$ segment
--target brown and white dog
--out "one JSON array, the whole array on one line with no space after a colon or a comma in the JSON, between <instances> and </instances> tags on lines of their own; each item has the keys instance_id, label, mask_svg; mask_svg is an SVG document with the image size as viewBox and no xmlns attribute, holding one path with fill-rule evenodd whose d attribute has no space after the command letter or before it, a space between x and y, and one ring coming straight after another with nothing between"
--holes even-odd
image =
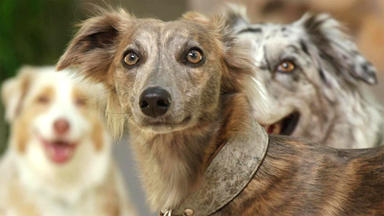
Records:
<instances>
[{"instance_id":1,"label":"brown and white dog","mask_svg":"<svg viewBox=\"0 0 384 216\"><path fill-rule=\"evenodd\" d=\"M266 126L267 130L271 133L304 137L323 144L339 148L367 148L384 144L384 126L383 109L374 98L372 91L367 84L372 85L377 82L375 67L361 55L355 44L345 32L339 22L325 14L313 16L307 14L297 21L289 24L264 23L260 24L251 24L247 18L245 8L233 5L227 9L226 15L228 23L235 32L239 41L248 45L251 49L250 54L253 58L253 62L258 69L253 77L255 86L261 85L253 91L250 87L247 93L255 108L255 116L258 122ZM260 103L267 104L268 108L262 111L258 108ZM260 89L264 90L261 95Z\"/></svg>"},{"instance_id":2,"label":"brown and white dog","mask_svg":"<svg viewBox=\"0 0 384 216\"><path fill-rule=\"evenodd\" d=\"M85 21L57 65L59 70L72 66L78 66L81 72L95 81L104 83L111 90L107 113L124 113L118 118L111 118L115 131L122 132L125 121L129 124L130 141L136 154L142 173L142 178L152 209L164 209L163 215L193 215L197 216L216 215L349 215L384 215L384 148L360 150L338 150L288 137L268 136L252 115L251 106L243 91L254 69L248 50L236 44L222 17L209 18L196 13L189 13L179 20L168 22L152 19L138 19L121 10L117 12L107 12Z\"/></svg>"},{"instance_id":3,"label":"brown and white dog","mask_svg":"<svg viewBox=\"0 0 384 216\"><path fill-rule=\"evenodd\" d=\"M101 112L96 107L96 98L102 97L104 90L101 85L90 85L78 78L73 78L68 72L60 73L56 72L54 67L36 67L24 66L16 77L5 81L2 88L2 96L6 111L6 119L11 125L11 130L8 149L0 162L0 216L65 216L69 215L78 216L90 215L111 216L127 216L135 214L127 199L120 174L111 157L112 140L103 123Z\"/></svg>"}]
</instances>

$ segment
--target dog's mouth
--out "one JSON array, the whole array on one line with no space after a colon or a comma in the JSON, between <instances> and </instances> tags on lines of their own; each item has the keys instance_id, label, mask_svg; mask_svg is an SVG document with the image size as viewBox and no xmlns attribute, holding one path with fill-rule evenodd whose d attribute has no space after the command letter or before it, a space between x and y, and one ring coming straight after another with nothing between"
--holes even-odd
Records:
<instances>
[{"instance_id":1,"label":"dog's mouth","mask_svg":"<svg viewBox=\"0 0 384 216\"><path fill-rule=\"evenodd\" d=\"M296 111L288 115L283 118L272 124L267 125L263 125L268 134L272 134L285 135L289 136L290 135L294 132L298 124L300 117L300 113Z\"/></svg>"},{"instance_id":2,"label":"dog's mouth","mask_svg":"<svg viewBox=\"0 0 384 216\"><path fill-rule=\"evenodd\" d=\"M183 120L179 122L175 122L164 120L158 120L146 121L139 125L145 128L149 128L152 130L159 132L168 132L178 130L186 127L186 125L188 125L192 118L191 116L188 116L183 119Z\"/></svg>"},{"instance_id":3,"label":"dog's mouth","mask_svg":"<svg viewBox=\"0 0 384 216\"><path fill-rule=\"evenodd\" d=\"M55 139L51 141L47 140L41 138L41 141L44 147L47 157L53 162L57 164L63 164L67 162L71 159L74 154L77 145L75 142L71 142L64 139Z\"/></svg>"}]
</instances>

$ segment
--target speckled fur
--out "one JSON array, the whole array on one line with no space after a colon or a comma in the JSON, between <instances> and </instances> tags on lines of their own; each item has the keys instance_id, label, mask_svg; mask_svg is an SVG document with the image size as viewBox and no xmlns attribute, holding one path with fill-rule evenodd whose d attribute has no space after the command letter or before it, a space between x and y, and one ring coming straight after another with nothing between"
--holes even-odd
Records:
<instances>
[{"instance_id":1,"label":"speckled fur","mask_svg":"<svg viewBox=\"0 0 384 216\"><path fill-rule=\"evenodd\" d=\"M104 80L115 80L111 86L111 97L115 97L115 101L119 110L130 117L128 122L132 145L138 160L143 181L152 209L156 210L176 208L193 191L199 188L202 175L212 159L222 146L236 141L241 142L240 136L249 136L250 127L256 120L250 116L251 107L243 89L253 69L247 50L232 40L232 35L220 19L210 19L196 13L189 13L181 20L170 22L148 19L137 19L121 13L108 13L87 21L72 42L58 64L58 68L62 69L71 65L78 65L84 69L89 64L98 64L97 68L107 68L103 74L110 77ZM339 151L298 140L271 136L267 156L263 162L260 169L246 188L231 202L214 215L305 215L313 212L318 215L353 215L348 213L352 211L356 215L368 215L372 212L382 214L384 207L384 179L383 172L384 154L383 149L376 149L356 151ZM140 117L140 111L135 108L137 99L143 88L149 83L167 87L171 86L173 103L189 104L179 109L170 107L169 113L159 120L160 126L150 124ZM192 69L167 57L177 55L179 49L185 47L185 41L193 42L206 54L206 63ZM141 64L131 69L122 69L121 62L123 50L139 41L140 46L153 45L143 49L140 53L146 57ZM113 26L117 33L113 41L108 37L109 43L87 46L95 35L94 29L109 29ZM172 120L186 113L192 113L194 120L182 125L174 124ZM113 60L107 61L95 53L101 53L103 49L111 49L117 45ZM161 40L165 35L181 40L170 45ZM93 74L91 70L81 70L91 77L100 75ZM106 22L111 17L118 17L113 23ZM205 103L192 103L197 98ZM147 52L152 49L160 49L160 52ZM123 115L115 121L125 121ZM179 91L188 93L178 97ZM205 76L195 77L196 72ZM104 41L102 36L95 41ZM153 61L160 58L167 61ZM144 38L134 36L147 35ZM138 28L138 24L146 28ZM178 86L182 82L182 89Z\"/></svg>"},{"instance_id":2,"label":"speckled fur","mask_svg":"<svg viewBox=\"0 0 384 216\"><path fill-rule=\"evenodd\" d=\"M143 181L152 209L169 208L175 207L199 182L199 177L206 167L210 156L223 141L227 139L227 133L217 134L222 122L222 112L219 108L225 100L226 96L238 92L243 74L250 73L252 66L247 56L247 49L233 44L233 37L226 33L227 29L224 25L224 20L219 17L211 19L197 13L187 13L180 20L168 22L152 19L137 19L121 10L117 12L107 12L84 22L81 28L58 63L58 68L62 69L71 65L79 66L81 71L95 81L101 81L110 88L110 98L106 114L111 120L112 129L120 135L126 121L129 125L131 142L139 163ZM166 114L156 119L150 118L141 112L138 101L142 91L151 86L159 86L167 90L172 95L172 105ZM181 58L183 53L196 46L203 50L205 61L200 67L186 65ZM122 63L123 52L133 48L142 56L141 63L136 67L128 69ZM243 118L240 112L235 112L238 116L236 121ZM105 58L104 50L110 53L109 59ZM231 122L234 131L238 126ZM156 126L156 121L165 123ZM238 106L242 106L243 102L238 102ZM234 60L231 56L238 56Z\"/></svg>"},{"instance_id":3,"label":"speckled fur","mask_svg":"<svg viewBox=\"0 0 384 216\"><path fill-rule=\"evenodd\" d=\"M333 147L342 148L365 148L384 144L382 137L384 132L383 109L375 99L366 84L376 84L376 70L359 52L354 44L338 22L327 15L306 15L298 21L288 24L250 24L246 17L244 8L233 6L227 12L227 21L236 33L239 41L253 48L251 52L257 69L247 92L253 105L256 118L262 124L271 124L297 110L300 114L300 120L292 135L311 139ZM276 72L276 66L285 60L293 61L298 68L291 73ZM265 104L269 109L260 108L261 104ZM252 89L257 86L256 91Z\"/></svg>"}]
</instances>

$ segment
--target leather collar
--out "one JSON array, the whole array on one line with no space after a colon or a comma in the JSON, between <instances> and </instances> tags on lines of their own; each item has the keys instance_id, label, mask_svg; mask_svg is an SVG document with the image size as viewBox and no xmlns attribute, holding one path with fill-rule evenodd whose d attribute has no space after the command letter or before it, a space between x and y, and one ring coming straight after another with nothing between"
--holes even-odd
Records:
<instances>
[{"instance_id":1,"label":"leather collar","mask_svg":"<svg viewBox=\"0 0 384 216\"><path fill-rule=\"evenodd\" d=\"M160 215L165 216L210 216L217 215L216 213L230 202L239 194L240 194L247 185L252 179L262 162L266 154L269 140L268 135L262 127L254 121L251 126L245 132L240 132L229 140L218 153L212 161L205 172L201 186L194 192L189 195L177 208L170 210L162 210Z\"/></svg>"}]
</instances>

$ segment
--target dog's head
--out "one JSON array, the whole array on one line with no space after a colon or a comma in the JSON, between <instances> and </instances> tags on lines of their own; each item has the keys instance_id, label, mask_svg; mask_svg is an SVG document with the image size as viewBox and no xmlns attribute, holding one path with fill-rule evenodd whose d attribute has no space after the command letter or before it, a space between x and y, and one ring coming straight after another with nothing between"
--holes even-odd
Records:
<instances>
[{"instance_id":1,"label":"dog's head","mask_svg":"<svg viewBox=\"0 0 384 216\"><path fill-rule=\"evenodd\" d=\"M235 73L241 73L249 64L242 49L234 46L231 37L225 34L226 29L222 19L218 18L210 19L196 13L189 13L179 20L170 22L151 19L138 19L124 12L111 12L86 20L79 31L58 63L59 70L72 65L78 65L83 73L95 80L105 83L110 89L114 98L109 100L109 108L113 107L112 103L117 103L118 111L109 109L111 116L114 112L128 114L128 118L138 127L158 133L164 133L192 127L197 124L200 120L212 115L217 111L220 94L237 91L237 83L241 76L235 76Z\"/></svg>"},{"instance_id":2,"label":"dog's head","mask_svg":"<svg viewBox=\"0 0 384 216\"><path fill-rule=\"evenodd\" d=\"M11 125L10 147L22 162L25 169L49 179L59 173L70 173L88 178L89 171L95 169L101 174L107 164L108 153L110 150L110 138L104 126L99 110L95 107L96 103L95 98L103 95L104 91L101 86L90 85L71 76L68 71L61 73L56 72L54 67L35 67L25 66L20 71L17 76L4 82L2 89L2 96L6 111L6 119Z\"/></svg>"},{"instance_id":3,"label":"dog's head","mask_svg":"<svg viewBox=\"0 0 384 216\"><path fill-rule=\"evenodd\" d=\"M245 15L245 11L237 8L227 10L227 22L231 23L232 29L236 32L239 42L248 44L252 49L251 54L254 59L254 63L257 68L254 75L254 83L249 87L248 94L257 109L257 103L265 103L269 110L256 109L255 114L258 121L267 127L270 133L303 135L304 131L313 130L307 126L311 123L318 125L330 120L327 116L327 112L334 108L327 109L326 104L337 107L338 101L343 99L343 91L348 92L357 91L356 86L364 82L372 85L376 83L376 70L358 51L356 46L342 30L338 22L325 14L315 16L305 15L299 20L293 23L284 25L276 24L250 24ZM258 93L256 99L252 86L259 86L258 90L262 89L262 99Z\"/></svg>"}]
</instances>

